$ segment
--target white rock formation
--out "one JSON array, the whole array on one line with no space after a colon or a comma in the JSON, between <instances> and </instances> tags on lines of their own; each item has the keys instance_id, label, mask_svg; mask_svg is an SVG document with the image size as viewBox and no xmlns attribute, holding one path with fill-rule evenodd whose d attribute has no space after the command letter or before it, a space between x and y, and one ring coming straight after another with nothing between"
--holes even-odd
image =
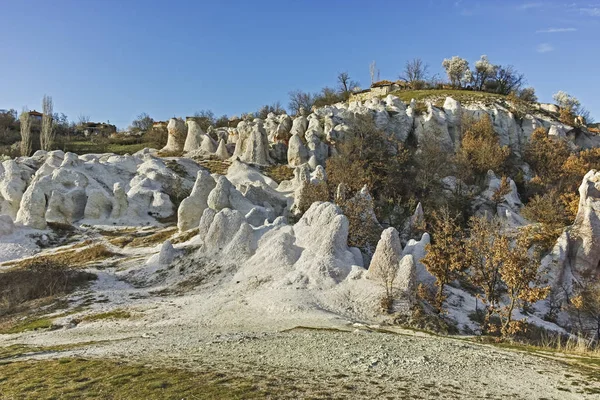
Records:
<instances>
[{"instance_id":1,"label":"white rock formation","mask_svg":"<svg viewBox=\"0 0 600 400\"><path fill-rule=\"evenodd\" d=\"M519 196L517 187L515 182L511 179L507 178L510 188L510 192L503 196L503 204L513 210L518 211L522 204ZM501 179L496 176L493 171L489 170L487 173L486 182L487 188L481 195L491 202L494 196L494 195L500 187L501 183Z\"/></svg>"},{"instance_id":2,"label":"white rock formation","mask_svg":"<svg viewBox=\"0 0 600 400\"><path fill-rule=\"evenodd\" d=\"M18 162L18 160L6 160L0 164L0 214L7 215L14 219L16 217L22 197L35 170L23 162Z\"/></svg>"},{"instance_id":3,"label":"white rock formation","mask_svg":"<svg viewBox=\"0 0 600 400\"><path fill-rule=\"evenodd\" d=\"M425 248L430 242L430 236L428 233L424 233L419 241L412 239L408 241L402 252L402 256L411 255L413 256L416 267L416 276L418 282L431 285L435 283L435 278L427 271L425 267L420 261L426 254Z\"/></svg>"},{"instance_id":4,"label":"white rock formation","mask_svg":"<svg viewBox=\"0 0 600 400\"><path fill-rule=\"evenodd\" d=\"M580 198L578 211L573 228L573 233L571 237L572 254L575 256L571 259L571 265L574 272L578 274L591 274L599 277L600 270L600 172L591 169L585 176L579 189Z\"/></svg>"},{"instance_id":5,"label":"white rock formation","mask_svg":"<svg viewBox=\"0 0 600 400\"><path fill-rule=\"evenodd\" d=\"M208 208L208 199L210 192L217 186L215 181L206 170L199 170L197 176L196 181L190 195L182 201L178 209L178 227L180 232L192 229L197 228L201 217L205 209Z\"/></svg>"},{"instance_id":6,"label":"white rock formation","mask_svg":"<svg viewBox=\"0 0 600 400\"><path fill-rule=\"evenodd\" d=\"M200 149L205 152L210 154L215 153L217 149L217 145L213 139L210 136L206 135L202 138L201 146L200 144Z\"/></svg>"},{"instance_id":7,"label":"white rock formation","mask_svg":"<svg viewBox=\"0 0 600 400\"><path fill-rule=\"evenodd\" d=\"M242 161L249 163L261 165L267 165L271 163L269 152L269 141L262 120L256 119L253 121L243 121L238 124L237 131L239 135L236 142L236 146L232 158L234 159L238 158Z\"/></svg>"},{"instance_id":8,"label":"white rock formation","mask_svg":"<svg viewBox=\"0 0 600 400\"><path fill-rule=\"evenodd\" d=\"M294 271L289 277L294 283L314 283L327 286L340 282L348 275L355 260L354 254L350 251L347 245L348 235L348 221L339 208L331 203L316 202L312 204L297 224L293 228L296 240L295 245L303 250L298 260L294 265Z\"/></svg>"},{"instance_id":9,"label":"white rock formation","mask_svg":"<svg viewBox=\"0 0 600 400\"><path fill-rule=\"evenodd\" d=\"M416 304L417 278L417 268L413 256L409 254L403 257L400 262L395 281L396 286L400 292L403 298L407 300L410 306Z\"/></svg>"},{"instance_id":10,"label":"white rock formation","mask_svg":"<svg viewBox=\"0 0 600 400\"><path fill-rule=\"evenodd\" d=\"M217 212L211 208L206 208L202 214L198 226L199 231L198 235L203 241L207 234Z\"/></svg>"},{"instance_id":11,"label":"white rock formation","mask_svg":"<svg viewBox=\"0 0 600 400\"><path fill-rule=\"evenodd\" d=\"M171 264L177 254L177 252L173 246L171 240L166 240L162 245L159 254L158 261L159 265L163 266L167 266Z\"/></svg>"},{"instance_id":12,"label":"white rock formation","mask_svg":"<svg viewBox=\"0 0 600 400\"><path fill-rule=\"evenodd\" d=\"M215 153L215 154L219 159L224 160L229 159L230 155L228 151L225 141L226 140L220 139L217 149Z\"/></svg>"},{"instance_id":13,"label":"white rock formation","mask_svg":"<svg viewBox=\"0 0 600 400\"><path fill-rule=\"evenodd\" d=\"M225 208L216 213L213 219L206 235L203 239L204 243L203 251L206 253L213 254L221 253L225 249L226 245L230 243L240 228L243 222L245 223L244 215L239 210L232 210L228 208Z\"/></svg>"},{"instance_id":14,"label":"white rock formation","mask_svg":"<svg viewBox=\"0 0 600 400\"><path fill-rule=\"evenodd\" d=\"M396 278L399 269L402 251L399 235L398 231L391 226L383 231L372 258L366 277L373 280L379 281L382 285L389 284L388 282L393 282Z\"/></svg>"},{"instance_id":15,"label":"white rock formation","mask_svg":"<svg viewBox=\"0 0 600 400\"><path fill-rule=\"evenodd\" d=\"M166 146L161 151L168 152L173 152L178 153L183 151L185 145L187 133L185 123L182 119L178 118L171 118L167 126L168 133L168 137Z\"/></svg>"},{"instance_id":16,"label":"white rock formation","mask_svg":"<svg viewBox=\"0 0 600 400\"><path fill-rule=\"evenodd\" d=\"M53 152L43 153L39 152L35 157L21 159L19 163L2 163L9 167L4 169L4 177L0 176L0 186L2 214L14 215L16 222L33 228L44 229L47 222L66 223L75 223L81 220L100 221L112 220L134 225L149 223L156 217L169 217L174 211L170 196L177 195L177 191L184 192L191 189L193 184L191 177L195 175L199 168L193 161L183 159L169 163L177 163L177 173L170 169L165 162L146 153L142 152L133 156L117 156L112 154L98 155L89 154L81 157L71 153ZM19 204L15 213L15 203L18 198Z\"/></svg>"},{"instance_id":17,"label":"white rock formation","mask_svg":"<svg viewBox=\"0 0 600 400\"><path fill-rule=\"evenodd\" d=\"M299 134L293 134L289 141L287 154L288 164L292 167L297 167L307 162L309 157L308 150L305 145L302 141Z\"/></svg>"},{"instance_id":18,"label":"white rock formation","mask_svg":"<svg viewBox=\"0 0 600 400\"><path fill-rule=\"evenodd\" d=\"M203 139L207 136L199 125L196 120L192 119L186 119L187 131L187 135L185 141L183 151L188 152L198 150L201 146Z\"/></svg>"}]
</instances>

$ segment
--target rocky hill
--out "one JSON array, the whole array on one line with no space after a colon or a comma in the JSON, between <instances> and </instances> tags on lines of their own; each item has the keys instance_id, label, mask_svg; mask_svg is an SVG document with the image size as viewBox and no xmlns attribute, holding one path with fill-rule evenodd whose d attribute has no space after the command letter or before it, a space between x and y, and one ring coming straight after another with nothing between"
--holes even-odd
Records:
<instances>
[{"instance_id":1,"label":"rocky hill","mask_svg":"<svg viewBox=\"0 0 600 400\"><path fill-rule=\"evenodd\" d=\"M424 328L464 334L485 334L478 312L483 294L461 278L440 285L425 258L439 233L429 221L434 212L418 203L400 224L380 217L378 192L368 185L352 193L340 184L332 197L312 202L312 189L331 185L328 160L344 156L345 145L357 139L356 121L366 121L390 143L392 157L409 148L417 159L432 140L447 155L458 153L468 132L464 124L488 116L500 149L511 154L511 168L521 176L501 176L503 171L487 171L479 181L469 182L457 175L432 176L442 195L468 197L466 207L472 215L495 215L503 231L518 234L540 225L521 214L524 204L520 190L538 179L526 161L533 135L542 127L551 143L563 143L573 154L600 146L599 137L585 126L571 126L560 121L558 108L517 104L504 99L458 101L450 97L404 101L393 95L360 102L341 103L292 116L269 114L265 120L246 117L236 127L202 130L194 120L171 119L168 124L168 143L164 149L146 149L132 155L88 154L37 151L33 156L7 160L0 163L0 260L4 275L34 267L41 261L81 269L98 276L92 283L63 294L70 300L66 310L46 304L44 310L23 306L5 294L4 323L18 333L16 320L37 324L42 317L53 331L2 336L1 341L8 344L12 339L35 346L96 340L130 340L133 331L136 338L131 346L85 347L92 353L115 354L154 352L164 347L153 343L163 341L179 348L173 354L187 354L191 347L187 337L179 343L178 335L197 335L201 343L214 333L221 351L235 351L220 342L255 340L248 332L279 332L299 327L371 330L410 322ZM577 217L539 261L540 287L549 288L549 295L510 310L510 318L561 336L573 333L572 310L567 307L580 282L598 273L600 253L597 249L600 192L598 171L592 170L580 178ZM368 360L355 355L368 370L392 370L393 359L384 354ZM436 370L457 361L429 354L419 362ZM442 314L436 313L433 300L423 293L439 285L444 298ZM123 310L141 317L117 322L94 317L116 311ZM376 239L357 240L357 226L375 227ZM497 307L507 307L510 301L506 292L498 298ZM556 384L542 389L550 396L559 396ZM443 341L441 353L461 345ZM456 393L473 394L477 389L471 386ZM317 334L308 338L310 347L320 340ZM376 147L368 137L362 148ZM139 344L140 331L150 345ZM519 386L527 387L523 379L513 377ZM498 397L501 384L490 390ZM415 309L422 318L416 323Z\"/></svg>"}]
</instances>

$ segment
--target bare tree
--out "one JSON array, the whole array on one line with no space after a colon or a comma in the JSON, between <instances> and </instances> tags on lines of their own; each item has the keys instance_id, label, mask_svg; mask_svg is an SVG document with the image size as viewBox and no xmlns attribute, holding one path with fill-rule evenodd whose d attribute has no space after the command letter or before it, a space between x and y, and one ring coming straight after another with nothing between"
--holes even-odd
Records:
<instances>
[{"instance_id":1,"label":"bare tree","mask_svg":"<svg viewBox=\"0 0 600 400\"><path fill-rule=\"evenodd\" d=\"M308 111L310 110L314 104L316 96L307 92L303 92L299 90L289 92L290 100L288 106L289 109L292 114L298 114L301 108L302 108Z\"/></svg>"},{"instance_id":2,"label":"bare tree","mask_svg":"<svg viewBox=\"0 0 600 400\"><path fill-rule=\"evenodd\" d=\"M53 102L51 96L44 95L43 99L42 108L43 112L41 129L40 140L40 146L42 150L48 151L52 150L52 145L53 147L55 137L55 133L53 121Z\"/></svg>"},{"instance_id":3,"label":"bare tree","mask_svg":"<svg viewBox=\"0 0 600 400\"><path fill-rule=\"evenodd\" d=\"M262 106L259 110L254 113L254 117L262 119L266 119L269 114L272 113L276 115L280 115L286 113L286 112L282 105L280 101L278 101L270 105L266 105Z\"/></svg>"},{"instance_id":4,"label":"bare tree","mask_svg":"<svg viewBox=\"0 0 600 400\"><path fill-rule=\"evenodd\" d=\"M498 93L507 95L512 92L518 92L521 88L526 82L524 74L518 72L511 64L507 66L501 66L497 67L496 76L492 81L493 89Z\"/></svg>"},{"instance_id":5,"label":"bare tree","mask_svg":"<svg viewBox=\"0 0 600 400\"><path fill-rule=\"evenodd\" d=\"M214 113L210 110L201 110L198 112L194 113L194 116L197 123L198 123L202 130L207 131L210 126L214 126L216 121L215 118Z\"/></svg>"},{"instance_id":6,"label":"bare tree","mask_svg":"<svg viewBox=\"0 0 600 400\"><path fill-rule=\"evenodd\" d=\"M339 89L342 94L346 94L349 93L355 88L359 86L358 82L352 80L349 75L348 72L342 72L338 74L337 79L339 85Z\"/></svg>"},{"instance_id":7,"label":"bare tree","mask_svg":"<svg viewBox=\"0 0 600 400\"><path fill-rule=\"evenodd\" d=\"M80 114L78 117L78 125L80 126L90 122L90 118L88 115Z\"/></svg>"},{"instance_id":8,"label":"bare tree","mask_svg":"<svg viewBox=\"0 0 600 400\"><path fill-rule=\"evenodd\" d=\"M410 83L422 81L426 81L428 78L428 72L429 68L428 64L424 63L422 59L416 57L415 59L407 61L404 68L403 73L400 78Z\"/></svg>"},{"instance_id":9,"label":"bare tree","mask_svg":"<svg viewBox=\"0 0 600 400\"><path fill-rule=\"evenodd\" d=\"M132 127L133 129L142 133L145 133L152 129L154 121L148 114L144 112L139 115L138 116L132 123Z\"/></svg>"},{"instance_id":10,"label":"bare tree","mask_svg":"<svg viewBox=\"0 0 600 400\"><path fill-rule=\"evenodd\" d=\"M30 156L32 149L31 124L31 117L29 112L25 107L20 115L21 142L20 147L22 157L23 156Z\"/></svg>"},{"instance_id":11,"label":"bare tree","mask_svg":"<svg viewBox=\"0 0 600 400\"><path fill-rule=\"evenodd\" d=\"M377 68L376 63L374 60L370 65L369 67L371 82L372 85L375 81L376 76L378 81L379 79L379 72Z\"/></svg>"}]
</instances>

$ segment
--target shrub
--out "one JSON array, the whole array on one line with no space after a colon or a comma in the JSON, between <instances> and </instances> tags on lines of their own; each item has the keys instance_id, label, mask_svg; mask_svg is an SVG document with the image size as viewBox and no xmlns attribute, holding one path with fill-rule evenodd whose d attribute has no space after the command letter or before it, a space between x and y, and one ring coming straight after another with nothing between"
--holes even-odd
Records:
<instances>
[{"instance_id":1,"label":"shrub","mask_svg":"<svg viewBox=\"0 0 600 400\"><path fill-rule=\"evenodd\" d=\"M534 130L525 149L524 157L524 161L528 163L535 174L539 176L543 184L552 184L559 181L562 173L563 165L568 158L570 153L567 143L563 140L550 138L544 128L539 128Z\"/></svg>"},{"instance_id":2,"label":"shrub","mask_svg":"<svg viewBox=\"0 0 600 400\"><path fill-rule=\"evenodd\" d=\"M96 279L96 275L83 271L69 268L66 264L42 259L30 263L26 266L21 268L14 268L0 274L0 316L15 313L26 302L42 298L67 294L88 281Z\"/></svg>"},{"instance_id":3,"label":"shrub","mask_svg":"<svg viewBox=\"0 0 600 400\"><path fill-rule=\"evenodd\" d=\"M524 326L524 321L513 321L512 316L515 308L544 299L549 294L549 287L542 287L540 277L538 272L540 263L540 254L535 246L532 253L530 239L525 235L519 235L512 246L508 239L503 240L503 248L499 250L502 255L502 265L500 269L500 274L506 288L509 304L501 309L500 315L502 320L502 326L501 330L502 336L511 336L523 330Z\"/></svg>"},{"instance_id":4,"label":"shrub","mask_svg":"<svg viewBox=\"0 0 600 400\"><path fill-rule=\"evenodd\" d=\"M499 172L504 170L510 151L508 147L500 145L498 136L495 132L489 115L485 115L478 120L463 115L462 125L463 135L462 133L461 147L457 153L457 163L463 174L463 180L468 181L481 181L485 176L488 170Z\"/></svg>"},{"instance_id":5,"label":"shrub","mask_svg":"<svg viewBox=\"0 0 600 400\"><path fill-rule=\"evenodd\" d=\"M331 194L335 193L339 184L345 185L350 192L359 192L366 184L374 200L375 211L379 220L384 220L387 216L389 202L397 202L410 184L406 171L409 154L402 144L389 137L382 131L377 128L370 116L356 116L350 123L350 130L346 133L347 137L343 143L336 144L337 155L328 159L326 165L329 189Z\"/></svg>"},{"instance_id":6,"label":"shrub","mask_svg":"<svg viewBox=\"0 0 600 400\"><path fill-rule=\"evenodd\" d=\"M497 205L503 202L505 196L511 193L511 189L510 184L507 177L506 176L502 176L501 180L500 185L496 191L494 193L492 197L492 201Z\"/></svg>"},{"instance_id":7,"label":"shrub","mask_svg":"<svg viewBox=\"0 0 600 400\"><path fill-rule=\"evenodd\" d=\"M551 249L562 232L563 228L571 222L570 217L560 196L556 190L552 190L542 195L535 195L521 210L521 214L526 218L534 222L538 222L539 226L533 226L528 228L533 239L533 242L537 244L544 250Z\"/></svg>"},{"instance_id":8,"label":"shrub","mask_svg":"<svg viewBox=\"0 0 600 400\"><path fill-rule=\"evenodd\" d=\"M313 106L316 107L323 107L329 105L335 104L343 101L347 99L347 94L343 92L340 92L332 88L326 87L321 90L320 94L315 94Z\"/></svg>"},{"instance_id":9,"label":"shrub","mask_svg":"<svg viewBox=\"0 0 600 400\"><path fill-rule=\"evenodd\" d=\"M372 217L371 211L374 207L372 199L368 196L360 194L347 200L343 198L336 198L336 202L349 220L349 228L348 243L350 246L357 247L365 253L369 255L373 254L377 243L381 235L382 227Z\"/></svg>"},{"instance_id":10,"label":"shrub","mask_svg":"<svg viewBox=\"0 0 600 400\"><path fill-rule=\"evenodd\" d=\"M587 276L582 278L576 287L574 295L570 300L569 309L573 312L575 325L578 332L595 341L597 346L600 342L600 287L593 277Z\"/></svg>"},{"instance_id":11,"label":"shrub","mask_svg":"<svg viewBox=\"0 0 600 400\"><path fill-rule=\"evenodd\" d=\"M300 200L298 206L298 210L300 215L304 214L310 207L314 202L321 201L329 201L329 191L327 186L325 182L313 183L307 182L302 188L300 194Z\"/></svg>"},{"instance_id":12,"label":"shrub","mask_svg":"<svg viewBox=\"0 0 600 400\"><path fill-rule=\"evenodd\" d=\"M459 216L452 216L447 208L433 212L429 230L432 234L432 242L426 246L426 256L420 260L425 266L428 272L436 278L437 290L435 301L435 306L440 313L445 299L443 292L444 286L457 278L466 266L463 232L458 223Z\"/></svg>"},{"instance_id":13,"label":"shrub","mask_svg":"<svg viewBox=\"0 0 600 400\"><path fill-rule=\"evenodd\" d=\"M486 312L482 322L482 330L484 333L488 331L490 321L493 315L497 310L500 297L501 284L500 269L502 265L504 255L505 245L501 232L501 222L497 219L488 220L486 216L480 217L472 217L469 222L470 232L470 236L466 241L466 249L467 259L470 266L470 271L469 278L472 284L481 290L485 296L481 297L482 302L486 305Z\"/></svg>"},{"instance_id":14,"label":"shrub","mask_svg":"<svg viewBox=\"0 0 600 400\"><path fill-rule=\"evenodd\" d=\"M535 93L535 89L532 87L528 87L523 89L518 92L518 98L522 101L532 103L534 103L538 101L538 99Z\"/></svg>"}]
</instances>

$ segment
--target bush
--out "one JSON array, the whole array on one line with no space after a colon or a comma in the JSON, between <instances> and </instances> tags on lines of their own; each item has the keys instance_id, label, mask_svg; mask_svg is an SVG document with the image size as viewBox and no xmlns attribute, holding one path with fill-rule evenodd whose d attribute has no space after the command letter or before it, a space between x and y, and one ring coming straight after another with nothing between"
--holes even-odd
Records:
<instances>
[{"instance_id":1,"label":"bush","mask_svg":"<svg viewBox=\"0 0 600 400\"><path fill-rule=\"evenodd\" d=\"M556 140L548 137L547 131L543 128L538 128L533 132L525 149L524 161L528 163L536 175L539 176L543 184L552 184L559 181L562 171L563 164L568 158L570 154L567 143L561 139Z\"/></svg>"},{"instance_id":2,"label":"bush","mask_svg":"<svg viewBox=\"0 0 600 400\"><path fill-rule=\"evenodd\" d=\"M407 171L407 164L409 160L409 154L402 144L389 137L382 131L377 128L370 116L357 116L350 123L350 129L344 142L336 144L337 155L328 159L326 165L326 169L330 194L335 193L339 184L344 184L351 193L359 192L365 184L373 197L376 215L380 221L385 220L390 209L389 202L397 203L403 194L408 192L408 188L411 184Z\"/></svg>"},{"instance_id":3,"label":"bush","mask_svg":"<svg viewBox=\"0 0 600 400\"><path fill-rule=\"evenodd\" d=\"M145 133L143 137L143 142L148 144L148 146L153 148L160 149L167 145L168 137L168 131L164 128L154 128L154 127Z\"/></svg>"},{"instance_id":4,"label":"bush","mask_svg":"<svg viewBox=\"0 0 600 400\"><path fill-rule=\"evenodd\" d=\"M323 201L328 201L330 200L328 188L325 182L313 183L307 182L302 188L300 194L300 198L298 206L298 210L300 215L304 214L310 207L314 202Z\"/></svg>"},{"instance_id":5,"label":"bush","mask_svg":"<svg viewBox=\"0 0 600 400\"><path fill-rule=\"evenodd\" d=\"M565 226L571 223L570 215L567 211L564 203L559 194L556 190L552 190L542 195L535 195L521 210L521 214L530 221L539 222L539 226L531 226L527 228L534 243L538 244L542 250L546 251L552 248Z\"/></svg>"},{"instance_id":6,"label":"bush","mask_svg":"<svg viewBox=\"0 0 600 400\"><path fill-rule=\"evenodd\" d=\"M453 216L446 207L438 212L433 211L431 221L428 231L433 233L432 238L432 242L426 246L426 255L421 260L428 272L436 278L437 291L435 299L435 306L438 312L442 312L442 307L445 299L444 292L444 287L451 282L458 278L467 265L465 261L465 244L463 231L458 224L459 216Z\"/></svg>"},{"instance_id":7,"label":"bush","mask_svg":"<svg viewBox=\"0 0 600 400\"><path fill-rule=\"evenodd\" d=\"M500 145L498 136L495 132L489 115L485 115L477 121L467 116L463 116L462 123L462 134L461 147L456 156L458 167L462 172L461 178L466 182L479 182L485 178L488 170L496 172L503 172L507 167L506 162L510 154L509 147Z\"/></svg>"},{"instance_id":8,"label":"bush","mask_svg":"<svg viewBox=\"0 0 600 400\"><path fill-rule=\"evenodd\" d=\"M538 101L538 99L535 93L535 89L532 87L528 87L523 89L518 92L518 98L522 101L533 103Z\"/></svg>"},{"instance_id":9,"label":"bush","mask_svg":"<svg viewBox=\"0 0 600 400\"><path fill-rule=\"evenodd\" d=\"M359 194L347 200L343 198L336 198L336 202L349 220L349 229L348 244L353 247L357 247L370 256L374 253L378 241L381 235L382 229L380 225L372 217L371 211L374 207L372 199L368 196Z\"/></svg>"}]
</instances>

